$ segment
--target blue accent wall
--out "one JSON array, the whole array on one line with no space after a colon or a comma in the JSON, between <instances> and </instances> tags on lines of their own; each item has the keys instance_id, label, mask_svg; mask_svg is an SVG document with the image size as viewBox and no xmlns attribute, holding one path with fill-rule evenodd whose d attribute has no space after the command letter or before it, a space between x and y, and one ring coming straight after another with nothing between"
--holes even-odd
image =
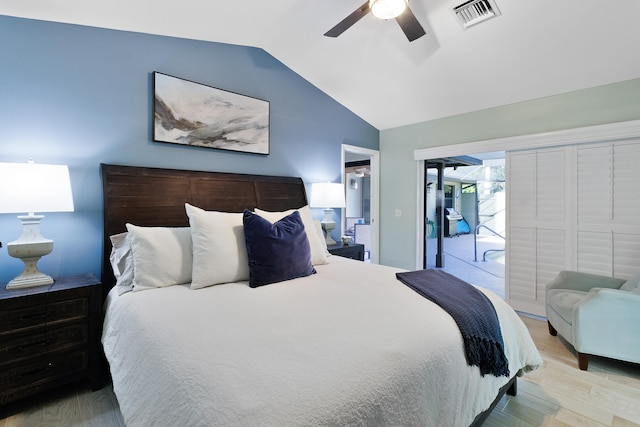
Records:
<instances>
[{"instance_id":1,"label":"blue accent wall","mask_svg":"<svg viewBox=\"0 0 640 427\"><path fill-rule=\"evenodd\" d=\"M0 16L0 162L24 162L31 157L38 163L69 164L76 212L47 214L41 225L42 235L54 240L54 251L39 262L41 271L54 276L91 272L100 276L102 251L102 194L99 163L292 176L301 176L306 183L340 180L341 143L379 149L379 131L291 70L262 49ZM266 156L152 142L152 76L153 70L270 102L270 153ZM0 214L0 240L4 245L20 236L21 226L15 214ZM9 257L4 246L0 251L0 284L5 284L22 271L22 261ZM322 218L322 210L316 210L313 215Z\"/></svg>"}]
</instances>

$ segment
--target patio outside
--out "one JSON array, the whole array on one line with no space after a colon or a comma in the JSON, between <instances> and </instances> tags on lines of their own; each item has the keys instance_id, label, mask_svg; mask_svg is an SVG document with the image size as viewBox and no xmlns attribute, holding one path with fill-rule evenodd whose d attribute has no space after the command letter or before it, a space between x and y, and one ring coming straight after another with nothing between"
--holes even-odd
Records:
<instances>
[{"instance_id":1,"label":"patio outside","mask_svg":"<svg viewBox=\"0 0 640 427\"><path fill-rule=\"evenodd\" d=\"M505 173L503 153L487 153L481 164L476 165L445 168L443 172L444 177L443 206L454 209L458 219L457 223L448 222L449 216L444 220L443 247L444 261L443 270L475 285L488 289L505 299L505 222L506 218L505 203ZM439 193L433 190L437 187L437 171L432 168L427 170L427 188L425 193L427 209L426 252L426 268L435 268L438 230L434 220L438 221L437 197Z\"/></svg>"},{"instance_id":2,"label":"patio outside","mask_svg":"<svg viewBox=\"0 0 640 427\"><path fill-rule=\"evenodd\" d=\"M477 235L477 261L475 261L474 248L474 235L472 233L444 238L444 251L445 257L443 270L470 283L489 290L505 299L505 251L496 252L492 251L486 254L486 261L483 261L483 255L487 250L504 249L505 245L504 240L499 237L490 235ZM428 239L427 250L435 252L435 239ZM427 268L435 268L435 265L427 265ZM430 244L434 245L433 248L428 248Z\"/></svg>"}]
</instances>

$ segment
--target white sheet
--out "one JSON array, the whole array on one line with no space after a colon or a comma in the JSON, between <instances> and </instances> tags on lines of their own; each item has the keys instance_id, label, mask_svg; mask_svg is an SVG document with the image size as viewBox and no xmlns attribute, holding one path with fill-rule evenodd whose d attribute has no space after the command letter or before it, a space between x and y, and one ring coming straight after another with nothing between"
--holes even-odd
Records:
<instances>
[{"instance_id":1,"label":"white sheet","mask_svg":"<svg viewBox=\"0 0 640 427\"><path fill-rule=\"evenodd\" d=\"M466 426L493 401L498 389L508 381L507 377L480 376L478 368L466 365L461 335L451 316L395 279L395 269L332 256L327 265L318 265L316 275L253 289L243 282L192 290L183 285L110 297L102 338L120 407L127 426L300 426L341 425ZM535 368L543 363L522 321L500 298L486 291L498 313L512 376Z\"/></svg>"}]
</instances>

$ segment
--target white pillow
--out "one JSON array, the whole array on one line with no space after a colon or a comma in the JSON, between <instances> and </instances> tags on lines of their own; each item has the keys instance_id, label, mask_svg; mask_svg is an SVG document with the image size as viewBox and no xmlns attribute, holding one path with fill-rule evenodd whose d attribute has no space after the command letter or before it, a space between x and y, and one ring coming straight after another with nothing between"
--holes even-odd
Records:
<instances>
[{"instance_id":1,"label":"white pillow","mask_svg":"<svg viewBox=\"0 0 640 427\"><path fill-rule=\"evenodd\" d=\"M191 289L197 289L218 284L249 280L249 267L243 225L243 214L212 211L207 211L185 203L186 211L190 222L193 247L193 268Z\"/></svg>"},{"instance_id":2,"label":"white pillow","mask_svg":"<svg viewBox=\"0 0 640 427\"><path fill-rule=\"evenodd\" d=\"M125 224L130 234L134 268L133 290L136 291L187 283L191 281L193 260L192 251L191 232L188 227L175 228L159 227L141 227L130 224Z\"/></svg>"},{"instance_id":3,"label":"white pillow","mask_svg":"<svg viewBox=\"0 0 640 427\"><path fill-rule=\"evenodd\" d=\"M309 206L305 204L305 206L297 210L300 214L310 246L311 260L313 265L328 264L327 256L329 255L324 237L321 227L318 230L318 226L312 216ZM273 223L274 223L295 211L294 209L281 212L274 212L264 211L256 208L255 213Z\"/></svg>"},{"instance_id":4,"label":"white pillow","mask_svg":"<svg viewBox=\"0 0 640 427\"><path fill-rule=\"evenodd\" d=\"M116 282L116 289L119 296L133 289L134 269L133 260L133 256L131 252L131 243L128 232L110 236L112 246L112 250L110 256L110 261Z\"/></svg>"}]
</instances>

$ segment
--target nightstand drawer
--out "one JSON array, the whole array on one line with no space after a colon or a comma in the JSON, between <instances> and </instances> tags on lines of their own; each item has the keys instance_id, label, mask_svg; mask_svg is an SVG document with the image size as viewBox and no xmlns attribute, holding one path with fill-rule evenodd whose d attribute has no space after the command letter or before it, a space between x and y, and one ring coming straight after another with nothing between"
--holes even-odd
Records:
<instances>
[{"instance_id":1,"label":"nightstand drawer","mask_svg":"<svg viewBox=\"0 0 640 427\"><path fill-rule=\"evenodd\" d=\"M66 381L80 373L87 370L88 364L88 351L81 351L72 353L63 353L55 355L51 355L35 362L9 369L0 370L0 406L15 398L33 394L38 391L46 388L50 383L59 382L62 380Z\"/></svg>"},{"instance_id":2,"label":"nightstand drawer","mask_svg":"<svg viewBox=\"0 0 640 427\"><path fill-rule=\"evenodd\" d=\"M46 300L46 295L44 294L28 298L17 298L13 300L6 300L0 301L0 337L4 334L15 332L44 324L47 315Z\"/></svg>"},{"instance_id":3,"label":"nightstand drawer","mask_svg":"<svg viewBox=\"0 0 640 427\"><path fill-rule=\"evenodd\" d=\"M57 301L51 301L39 304L8 310L2 310L0 313L0 335L17 333L44 325L44 324L51 325L71 320L87 318L89 302L87 298L76 298L76 299Z\"/></svg>"},{"instance_id":4,"label":"nightstand drawer","mask_svg":"<svg viewBox=\"0 0 640 427\"><path fill-rule=\"evenodd\" d=\"M89 310L89 302L87 297L49 302L48 304L49 312L47 316L47 325L51 326L56 323L82 319L87 319Z\"/></svg>"},{"instance_id":5,"label":"nightstand drawer","mask_svg":"<svg viewBox=\"0 0 640 427\"><path fill-rule=\"evenodd\" d=\"M51 353L59 352L80 347L85 348L88 344L88 325L82 323L60 328L49 329L45 332L33 334L10 340L0 341L0 369L6 364L13 364L22 363L34 358L40 357L44 351Z\"/></svg>"}]
</instances>

